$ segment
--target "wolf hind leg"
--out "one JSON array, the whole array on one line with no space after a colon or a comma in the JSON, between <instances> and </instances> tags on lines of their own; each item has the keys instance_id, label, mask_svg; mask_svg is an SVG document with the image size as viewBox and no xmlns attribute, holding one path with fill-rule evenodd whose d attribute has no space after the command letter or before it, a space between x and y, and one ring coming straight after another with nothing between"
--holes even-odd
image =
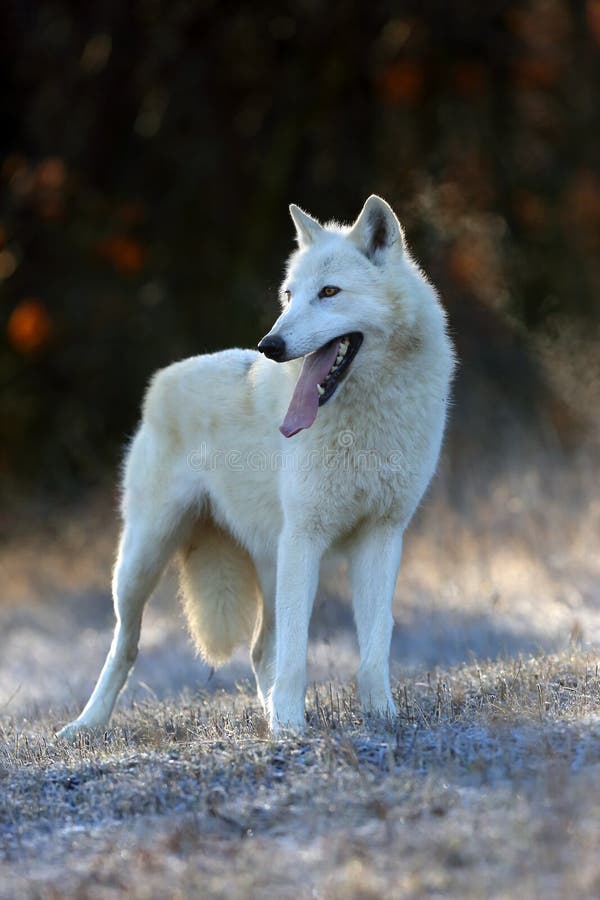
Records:
<instances>
[{"instance_id":1,"label":"wolf hind leg","mask_svg":"<svg viewBox=\"0 0 600 900\"><path fill-rule=\"evenodd\" d=\"M256 681L258 697L267 716L269 712L268 704L275 676L275 603L276 581L276 561L275 558L255 561L260 583L262 596L262 603L259 607L251 648L251 662Z\"/></svg>"},{"instance_id":2,"label":"wolf hind leg","mask_svg":"<svg viewBox=\"0 0 600 900\"><path fill-rule=\"evenodd\" d=\"M170 494L164 475L151 464L154 459L161 461L153 452L151 437L142 429L134 441L128 462L124 503L124 527L120 542L113 580L113 593L116 622L111 646L91 697L78 718L58 732L59 737L72 740L81 732L105 727L108 723L118 696L125 684L131 668L137 657L143 610L165 567L185 532L189 513Z\"/></svg>"},{"instance_id":3,"label":"wolf hind leg","mask_svg":"<svg viewBox=\"0 0 600 900\"><path fill-rule=\"evenodd\" d=\"M260 599L260 591L255 566L250 556L228 531L217 524L208 514L195 524L188 544L180 553L180 581L183 606L192 638L199 653L210 665L219 666L228 660L238 644L250 642L255 626Z\"/></svg>"}]
</instances>

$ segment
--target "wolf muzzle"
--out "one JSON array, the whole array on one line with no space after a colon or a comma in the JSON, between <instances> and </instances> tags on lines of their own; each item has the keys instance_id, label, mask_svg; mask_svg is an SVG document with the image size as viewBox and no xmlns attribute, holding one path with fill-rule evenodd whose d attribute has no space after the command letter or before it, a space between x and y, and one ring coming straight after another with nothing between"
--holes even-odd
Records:
<instances>
[{"instance_id":1,"label":"wolf muzzle","mask_svg":"<svg viewBox=\"0 0 600 900\"><path fill-rule=\"evenodd\" d=\"M286 352L286 345L284 340L280 337L267 335L261 339L256 348L267 357L275 361L282 361Z\"/></svg>"}]
</instances>

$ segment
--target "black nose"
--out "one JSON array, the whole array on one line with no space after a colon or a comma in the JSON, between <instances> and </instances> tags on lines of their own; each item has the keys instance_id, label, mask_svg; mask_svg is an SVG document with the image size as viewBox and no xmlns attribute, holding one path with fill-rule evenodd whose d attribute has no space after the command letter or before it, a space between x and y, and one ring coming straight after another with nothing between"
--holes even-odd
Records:
<instances>
[{"instance_id":1,"label":"black nose","mask_svg":"<svg viewBox=\"0 0 600 900\"><path fill-rule=\"evenodd\" d=\"M281 361L286 351L285 341L281 337L275 336L265 336L258 344L258 350L271 359L275 361Z\"/></svg>"}]
</instances>

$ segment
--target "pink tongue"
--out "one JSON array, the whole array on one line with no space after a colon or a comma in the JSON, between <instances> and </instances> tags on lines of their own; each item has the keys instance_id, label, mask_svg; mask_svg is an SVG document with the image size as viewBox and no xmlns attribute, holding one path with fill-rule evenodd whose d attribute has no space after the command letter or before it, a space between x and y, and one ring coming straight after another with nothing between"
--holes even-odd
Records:
<instances>
[{"instance_id":1,"label":"pink tongue","mask_svg":"<svg viewBox=\"0 0 600 900\"><path fill-rule=\"evenodd\" d=\"M284 436L289 438L303 429L308 428L312 425L317 415L319 399L317 387L325 378L335 361L339 345L339 340L333 340L322 348L305 357L300 375L297 381L292 398L280 430Z\"/></svg>"}]
</instances>

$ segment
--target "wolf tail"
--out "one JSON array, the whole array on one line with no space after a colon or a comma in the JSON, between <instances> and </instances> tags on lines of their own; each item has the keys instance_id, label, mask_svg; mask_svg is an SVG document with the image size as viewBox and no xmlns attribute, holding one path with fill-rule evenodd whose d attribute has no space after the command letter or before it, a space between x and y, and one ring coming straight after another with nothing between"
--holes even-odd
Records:
<instances>
[{"instance_id":1,"label":"wolf tail","mask_svg":"<svg viewBox=\"0 0 600 900\"><path fill-rule=\"evenodd\" d=\"M221 528L210 518L204 518L196 525L191 542L180 556L180 582L183 605L191 635L198 651L207 662L217 667L229 659L235 647L242 642L250 642L254 631L261 599L256 570L250 557L229 532Z\"/></svg>"}]
</instances>

